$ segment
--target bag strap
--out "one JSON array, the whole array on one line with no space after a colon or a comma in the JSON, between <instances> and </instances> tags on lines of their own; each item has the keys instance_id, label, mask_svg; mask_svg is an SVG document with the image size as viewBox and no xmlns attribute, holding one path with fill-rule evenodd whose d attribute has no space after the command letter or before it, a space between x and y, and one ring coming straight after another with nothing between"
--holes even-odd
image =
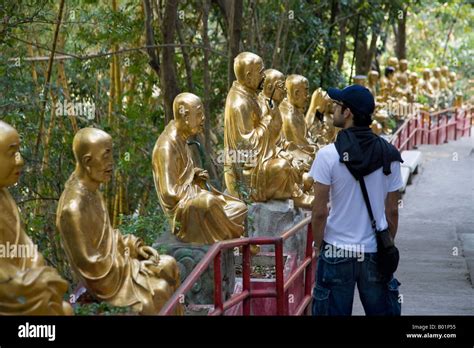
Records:
<instances>
[{"instance_id":1,"label":"bag strap","mask_svg":"<svg viewBox=\"0 0 474 348\"><path fill-rule=\"evenodd\" d=\"M376 223L375 219L374 218L370 202L367 190L364 179L362 176L359 180L360 185L364 199L368 212L371 221L371 225L374 232L375 233L377 232Z\"/></svg>"}]
</instances>

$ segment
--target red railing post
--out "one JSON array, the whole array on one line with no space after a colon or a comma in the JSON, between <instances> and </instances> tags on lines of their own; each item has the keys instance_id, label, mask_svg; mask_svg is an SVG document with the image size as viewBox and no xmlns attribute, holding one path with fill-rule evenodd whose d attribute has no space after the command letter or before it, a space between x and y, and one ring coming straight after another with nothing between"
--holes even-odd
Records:
<instances>
[{"instance_id":1,"label":"red railing post","mask_svg":"<svg viewBox=\"0 0 474 348\"><path fill-rule=\"evenodd\" d=\"M431 137L431 133L432 123L431 116L428 112L428 145L430 145Z\"/></svg>"},{"instance_id":2,"label":"red railing post","mask_svg":"<svg viewBox=\"0 0 474 348\"><path fill-rule=\"evenodd\" d=\"M277 315L287 315L286 306L286 298L284 288L284 268L283 245L283 240L279 239L275 244L276 271L276 283L277 305Z\"/></svg>"},{"instance_id":3,"label":"red railing post","mask_svg":"<svg viewBox=\"0 0 474 348\"><path fill-rule=\"evenodd\" d=\"M437 120L436 124L437 122L436 131L436 145L440 144L439 143L439 133L440 119L439 115L436 115Z\"/></svg>"},{"instance_id":4,"label":"red railing post","mask_svg":"<svg viewBox=\"0 0 474 348\"><path fill-rule=\"evenodd\" d=\"M445 138L444 143L448 143L449 139L449 126L448 113L446 112L443 116L445 123L444 121L445 125L444 127L445 133Z\"/></svg>"},{"instance_id":5,"label":"red railing post","mask_svg":"<svg viewBox=\"0 0 474 348\"><path fill-rule=\"evenodd\" d=\"M454 114L455 127L454 132L454 140L457 140L458 122L458 117L457 119L458 109L456 108L455 107Z\"/></svg>"},{"instance_id":6,"label":"red railing post","mask_svg":"<svg viewBox=\"0 0 474 348\"><path fill-rule=\"evenodd\" d=\"M243 300L243 316L250 316L251 312L251 283L250 279L251 273L250 247L250 244L249 244L243 246L242 251L242 272L243 292L248 291L250 295Z\"/></svg>"},{"instance_id":7,"label":"red railing post","mask_svg":"<svg viewBox=\"0 0 474 348\"><path fill-rule=\"evenodd\" d=\"M223 314L223 310L222 289L222 281L221 262L221 258L222 252L223 251L219 250L214 259L214 310L218 312L221 311L221 314Z\"/></svg>"},{"instance_id":8,"label":"red railing post","mask_svg":"<svg viewBox=\"0 0 474 348\"><path fill-rule=\"evenodd\" d=\"M419 111L418 110L418 115L421 116L421 136L420 145L423 145L424 143L425 131L425 127L424 116L423 112Z\"/></svg>"},{"instance_id":9,"label":"red railing post","mask_svg":"<svg viewBox=\"0 0 474 348\"><path fill-rule=\"evenodd\" d=\"M414 120L415 125L414 138L414 147L418 146L417 145L418 126L418 115L415 115L415 120Z\"/></svg>"},{"instance_id":10,"label":"red railing post","mask_svg":"<svg viewBox=\"0 0 474 348\"><path fill-rule=\"evenodd\" d=\"M407 146L406 150L410 150L411 133L411 121L413 120L408 120L407 127Z\"/></svg>"},{"instance_id":11,"label":"red railing post","mask_svg":"<svg viewBox=\"0 0 474 348\"><path fill-rule=\"evenodd\" d=\"M313 253L313 249L312 245L313 241L312 229L312 225L313 224L309 223L307 228L307 232L306 251L305 260L309 258L310 262L306 267L305 274L305 281L304 296L311 296L312 280L313 273L314 271L312 267L313 260L312 259Z\"/></svg>"}]
</instances>

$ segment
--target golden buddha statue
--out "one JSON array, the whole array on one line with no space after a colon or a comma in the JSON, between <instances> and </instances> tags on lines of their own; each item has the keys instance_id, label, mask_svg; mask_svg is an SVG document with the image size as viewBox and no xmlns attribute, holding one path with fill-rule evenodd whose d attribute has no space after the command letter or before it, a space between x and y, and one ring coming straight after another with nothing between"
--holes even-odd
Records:
<instances>
[{"instance_id":1,"label":"golden buddha statue","mask_svg":"<svg viewBox=\"0 0 474 348\"><path fill-rule=\"evenodd\" d=\"M263 60L258 56L249 52L242 52L234 60L234 71L237 79L233 84L226 99L224 123L224 150L225 154L224 175L226 186L229 193L235 197L241 197L242 191L238 188L244 186L250 190L250 197L255 201L262 202L273 199L293 199L296 206L310 208L312 203L313 197L303 192L303 182L299 171L294 168L288 159L276 156L266 157L270 153L268 148L273 146L268 129L272 118L262 116L262 110L258 102L257 90L262 84L265 77ZM235 153L245 155L244 161L236 161L232 158ZM276 113L272 106L268 105L268 114Z\"/></svg>"},{"instance_id":2,"label":"golden buddha statue","mask_svg":"<svg viewBox=\"0 0 474 348\"><path fill-rule=\"evenodd\" d=\"M441 88L441 69L438 67L437 67L433 69L433 75L430 80L433 90L434 93L437 94L440 92Z\"/></svg>"},{"instance_id":3,"label":"golden buddha statue","mask_svg":"<svg viewBox=\"0 0 474 348\"><path fill-rule=\"evenodd\" d=\"M0 120L0 243L3 248L0 257L0 315L73 315L73 309L63 298L68 289L68 283L62 279L55 269L46 265L36 246L22 228L18 208L7 188L17 183L24 163L19 151L20 145L20 138L16 130L4 122Z\"/></svg>"},{"instance_id":4,"label":"golden buddha statue","mask_svg":"<svg viewBox=\"0 0 474 348\"><path fill-rule=\"evenodd\" d=\"M395 89L394 95L398 100L402 100L406 102L412 102L411 86L408 82L408 78L406 74L400 74L398 78L398 84L396 88Z\"/></svg>"},{"instance_id":5,"label":"golden buddha statue","mask_svg":"<svg viewBox=\"0 0 474 348\"><path fill-rule=\"evenodd\" d=\"M393 56L389 57L388 57L386 61L386 66L390 66L394 68L395 78L399 71L399 61L397 57Z\"/></svg>"},{"instance_id":6,"label":"golden buddha statue","mask_svg":"<svg viewBox=\"0 0 474 348\"><path fill-rule=\"evenodd\" d=\"M411 93L413 97L414 100L416 100L416 96L418 95L418 87L419 85L418 76L416 72L411 72L409 75L409 81L411 89Z\"/></svg>"},{"instance_id":7,"label":"golden buddha statue","mask_svg":"<svg viewBox=\"0 0 474 348\"><path fill-rule=\"evenodd\" d=\"M406 80L409 80L410 71L408 69L408 61L405 59L401 59L399 62L399 70L397 74L397 82L399 82L401 76L405 76Z\"/></svg>"},{"instance_id":8,"label":"golden buddha statue","mask_svg":"<svg viewBox=\"0 0 474 348\"><path fill-rule=\"evenodd\" d=\"M454 92L455 85L456 81L456 74L453 70L453 72L450 72L449 75L448 85L449 89L453 91Z\"/></svg>"},{"instance_id":9,"label":"golden buddha statue","mask_svg":"<svg viewBox=\"0 0 474 348\"><path fill-rule=\"evenodd\" d=\"M384 71L384 75L380 81L380 96L379 100L385 102L392 98L393 96L394 91L396 87L395 78L395 68L391 66L387 66Z\"/></svg>"},{"instance_id":10,"label":"golden buddha statue","mask_svg":"<svg viewBox=\"0 0 474 348\"><path fill-rule=\"evenodd\" d=\"M308 91L309 85L308 81L304 76L298 75L289 75L286 80L285 84L287 91L287 98L283 100L279 107L283 118L283 126L282 128L284 136L287 140L297 146L299 150L313 158L319 147L312 140L307 128L305 110L308 98ZM309 113L313 114L313 112L310 108Z\"/></svg>"},{"instance_id":11,"label":"golden buddha statue","mask_svg":"<svg viewBox=\"0 0 474 348\"><path fill-rule=\"evenodd\" d=\"M129 307L135 312L146 315L157 314L162 307L178 288L180 281L179 271L176 261L171 256L161 255L153 248L145 245L141 239L133 235L122 235L118 229L114 229L110 223L108 210L99 189L100 185L110 181L113 171L112 137L104 131L94 128L84 128L77 132L73 141L73 151L76 162L76 167L66 184L58 205L56 224L71 267L77 277L93 296L114 306ZM182 310L181 306L176 310L176 314L181 314Z\"/></svg>"},{"instance_id":12,"label":"golden buddha statue","mask_svg":"<svg viewBox=\"0 0 474 348\"><path fill-rule=\"evenodd\" d=\"M367 87L375 98L377 97L378 93L378 87L379 75L378 71L375 70L371 70L368 74L368 85Z\"/></svg>"},{"instance_id":13,"label":"golden buddha statue","mask_svg":"<svg viewBox=\"0 0 474 348\"><path fill-rule=\"evenodd\" d=\"M153 152L152 160L155 185L161 207L168 217L172 231L182 242L205 244L212 244L219 241L241 237L244 232L244 225L247 214L247 206L238 199L220 192L210 185L208 190L206 184L209 178L207 171L195 166L187 142L189 138L202 132L205 118L203 105L200 98L190 93L180 93L174 100L173 106L174 120L170 121L157 140Z\"/></svg>"},{"instance_id":14,"label":"golden buddha statue","mask_svg":"<svg viewBox=\"0 0 474 348\"><path fill-rule=\"evenodd\" d=\"M267 149L267 154L264 158L269 158L275 155L279 157L287 159L299 172L303 178L303 190L306 191L310 190L314 182L308 173L311 167L314 157L300 150L296 145L285 138L282 130L283 122L279 106L286 96L285 77L280 71L273 69L268 69L264 71L265 77L262 92L258 95L258 99L262 112L262 117L269 119L264 123L268 123L269 141L271 145ZM271 111L267 106L273 103Z\"/></svg>"},{"instance_id":15,"label":"golden buddha statue","mask_svg":"<svg viewBox=\"0 0 474 348\"><path fill-rule=\"evenodd\" d=\"M427 68L423 70L423 72L422 79L420 80L418 88L419 93L427 97L432 98L433 96L433 87L431 81L431 70Z\"/></svg>"},{"instance_id":16,"label":"golden buddha statue","mask_svg":"<svg viewBox=\"0 0 474 348\"><path fill-rule=\"evenodd\" d=\"M443 66L441 69L440 84L440 88L443 90L449 89L448 83L449 79L449 69L447 66Z\"/></svg>"}]
</instances>

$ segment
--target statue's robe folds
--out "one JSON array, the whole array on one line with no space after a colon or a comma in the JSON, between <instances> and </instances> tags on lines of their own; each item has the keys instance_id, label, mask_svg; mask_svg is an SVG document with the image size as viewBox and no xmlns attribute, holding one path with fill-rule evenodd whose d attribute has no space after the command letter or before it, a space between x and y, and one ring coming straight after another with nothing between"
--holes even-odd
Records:
<instances>
[{"instance_id":1,"label":"statue's robe folds","mask_svg":"<svg viewBox=\"0 0 474 348\"><path fill-rule=\"evenodd\" d=\"M72 174L59 201L56 224L62 240L68 259L75 274L93 296L114 306L123 307L129 306L134 311L147 315L157 314L178 287L180 282L179 269L174 258L166 255L159 255L159 261L155 258L145 259L138 253L138 248L144 245L142 240L132 235L122 235L119 230L113 228L110 222L108 212L100 191L91 192ZM176 314L181 314L182 308L178 307Z\"/></svg>"},{"instance_id":2,"label":"statue's robe folds","mask_svg":"<svg viewBox=\"0 0 474 348\"><path fill-rule=\"evenodd\" d=\"M257 99L257 94L235 80L226 98L224 130L224 150L225 154L224 165L224 176L227 189L233 196L238 197L242 195L242 190L250 189L250 195L253 200L262 202L272 199L285 199L300 196L302 192L300 187L302 179L300 173L293 167L287 159L280 158L273 153L274 146L271 141L271 135L268 130L270 118L262 117L262 112ZM236 162L235 157L241 160Z\"/></svg>"},{"instance_id":3,"label":"statue's robe folds","mask_svg":"<svg viewBox=\"0 0 474 348\"><path fill-rule=\"evenodd\" d=\"M46 265L42 256L37 250L36 246L24 231L21 225L18 209L15 202L6 188L1 188L0 193L0 243L4 248L0 257L0 315L69 315L73 314L71 306L63 300L64 295L68 289L68 283L62 279L55 269Z\"/></svg>"},{"instance_id":4,"label":"statue's robe folds","mask_svg":"<svg viewBox=\"0 0 474 348\"><path fill-rule=\"evenodd\" d=\"M237 238L243 236L247 209L245 203L229 195L220 192L211 186L209 190L205 189L203 182L195 178L195 172L200 169L195 167L189 147L185 139L177 131L175 121L171 120L159 137L155 145L152 162L155 185L161 206L169 218L173 233L181 240L185 242L204 244L212 244L219 241Z\"/></svg>"},{"instance_id":5,"label":"statue's robe folds","mask_svg":"<svg viewBox=\"0 0 474 348\"><path fill-rule=\"evenodd\" d=\"M310 136L303 111L290 104L286 98L279 106L283 120L283 133L287 141L295 145L300 151L306 155L305 159L311 163L307 164L310 166L318 149L316 144L309 140Z\"/></svg>"}]
</instances>

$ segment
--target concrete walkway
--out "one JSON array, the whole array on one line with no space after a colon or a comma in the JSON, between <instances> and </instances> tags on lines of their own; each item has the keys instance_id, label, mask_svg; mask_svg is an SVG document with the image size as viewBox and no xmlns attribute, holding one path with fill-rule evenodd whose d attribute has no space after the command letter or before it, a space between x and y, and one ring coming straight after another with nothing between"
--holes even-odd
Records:
<instances>
[{"instance_id":1,"label":"concrete walkway","mask_svg":"<svg viewBox=\"0 0 474 348\"><path fill-rule=\"evenodd\" d=\"M395 277L401 282L400 292L403 296L402 315L474 315L474 148L474 136L436 146L423 145L418 148L423 154L422 168L418 174L414 176L412 184L407 187L406 193L402 196L403 204L400 210L399 226L396 241L401 253L401 261ZM357 294L354 300L354 315L365 315Z\"/></svg>"}]
</instances>

